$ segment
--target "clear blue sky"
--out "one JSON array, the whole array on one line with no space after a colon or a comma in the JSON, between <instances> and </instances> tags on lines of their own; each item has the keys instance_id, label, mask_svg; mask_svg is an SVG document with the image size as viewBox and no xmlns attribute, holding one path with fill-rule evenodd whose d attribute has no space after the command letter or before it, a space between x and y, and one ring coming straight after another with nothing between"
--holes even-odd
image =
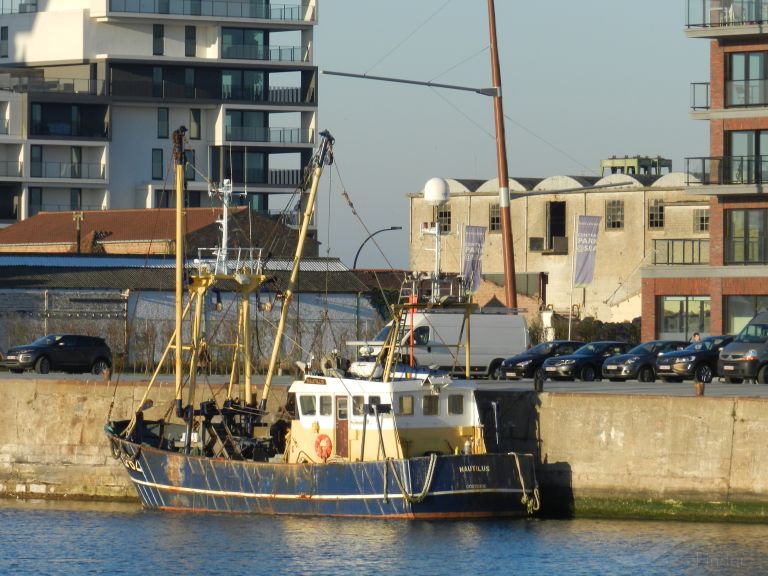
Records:
<instances>
[{"instance_id":1,"label":"clear blue sky","mask_svg":"<svg viewBox=\"0 0 768 576\"><path fill-rule=\"evenodd\" d=\"M685 38L685 0L555 0L545 1L496 0L509 172L512 178L598 174L600 160L615 155L660 155L672 159L675 172L685 170L684 158L708 155L708 124L690 119L690 83L708 81L708 40ZM336 165L325 170L318 200L318 229L322 255L338 256L350 267L359 246L368 234L340 197L345 189L369 232L400 224L404 230L379 234L375 239L396 269L408 267L408 202L405 194L418 191L430 177L489 179L497 177L492 99L477 94L330 76L320 74L319 127L334 134ZM315 39L315 62L322 69L482 87L491 86L487 0L321 0ZM359 267L390 267L370 240L359 257Z\"/></svg>"}]
</instances>

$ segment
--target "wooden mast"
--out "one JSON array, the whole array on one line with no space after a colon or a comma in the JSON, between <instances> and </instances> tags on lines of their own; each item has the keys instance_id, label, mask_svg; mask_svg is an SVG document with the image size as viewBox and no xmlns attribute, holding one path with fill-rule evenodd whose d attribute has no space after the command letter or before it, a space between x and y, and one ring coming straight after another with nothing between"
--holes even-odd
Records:
<instances>
[{"instance_id":1,"label":"wooden mast","mask_svg":"<svg viewBox=\"0 0 768 576\"><path fill-rule=\"evenodd\" d=\"M510 201L507 159L503 109L501 79L496 29L494 0L488 0L488 9L490 37L492 80L496 93L494 97L494 107L496 135L500 215L501 219L506 303L509 308L517 308L514 253L511 223Z\"/></svg>"},{"instance_id":2,"label":"wooden mast","mask_svg":"<svg viewBox=\"0 0 768 576\"><path fill-rule=\"evenodd\" d=\"M176 231L175 246L176 257L175 262L175 340L174 344L175 360L175 396L177 412L180 416L182 401L183 361L183 346L182 329L183 315L182 311L183 299L184 242L184 221L183 217L184 197L184 166L185 160L184 143L186 128L182 126L173 132L172 136L175 177L176 211L175 216Z\"/></svg>"},{"instance_id":3,"label":"wooden mast","mask_svg":"<svg viewBox=\"0 0 768 576\"><path fill-rule=\"evenodd\" d=\"M263 412L266 408L267 399L270 390L280 348L290 304L298 277L299 267L303 252L304 243L314 209L315 201L320 178L324 164L332 162L332 147L335 140L328 131L324 131L320 133L322 140L312 163L313 171L313 179L302 220L299 237L297 242L294 260L288 286L284 292L281 314L274 343L268 371L259 407Z\"/></svg>"}]
</instances>

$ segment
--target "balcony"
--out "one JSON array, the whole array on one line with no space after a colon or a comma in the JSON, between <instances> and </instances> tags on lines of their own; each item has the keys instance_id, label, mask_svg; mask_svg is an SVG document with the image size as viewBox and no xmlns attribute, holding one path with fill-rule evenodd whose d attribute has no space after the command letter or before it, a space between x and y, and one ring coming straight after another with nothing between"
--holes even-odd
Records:
<instances>
[{"instance_id":1,"label":"balcony","mask_svg":"<svg viewBox=\"0 0 768 576\"><path fill-rule=\"evenodd\" d=\"M14 161L0 161L0 177L5 177L20 178L22 175L23 163Z\"/></svg>"},{"instance_id":2,"label":"balcony","mask_svg":"<svg viewBox=\"0 0 768 576\"><path fill-rule=\"evenodd\" d=\"M0 89L20 93L43 93L86 94L99 96L104 95L104 81L79 78L52 78L30 77L11 77L7 75L0 75Z\"/></svg>"},{"instance_id":3,"label":"balcony","mask_svg":"<svg viewBox=\"0 0 768 576\"><path fill-rule=\"evenodd\" d=\"M311 62L310 51L306 51L300 46L263 46L243 44L232 44L222 47L222 59L234 59L257 60L279 62Z\"/></svg>"},{"instance_id":4,"label":"balcony","mask_svg":"<svg viewBox=\"0 0 768 576\"><path fill-rule=\"evenodd\" d=\"M709 239L659 239L653 241L653 265L700 265L709 263Z\"/></svg>"},{"instance_id":5,"label":"balcony","mask_svg":"<svg viewBox=\"0 0 768 576\"><path fill-rule=\"evenodd\" d=\"M687 184L720 185L751 185L768 183L768 156L724 156L720 157L708 157L686 158Z\"/></svg>"},{"instance_id":6,"label":"balcony","mask_svg":"<svg viewBox=\"0 0 768 576\"><path fill-rule=\"evenodd\" d=\"M0 0L0 14L13 14L37 12L38 9L37 4L37 0Z\"/></svg>"},{"instance_id":7,"label":"balcony","mask_svg":"<svg viewBox=\"0 0 768 576\"><path fill-rule=\"evenodd\" d=\"M301 144L310 144L314 143L313 130L294 128L253 127L249 126L226 126L225 133L225 139L229 141L257 142L262 143Z\"/></svg>"},{"instance_id":8,"label":"balcony","mask_svg":"<svg viewBox=\"0 0 768 576\"><path fill-rule=\"evenodd\" d=\"M86 179L105 180L105 165L100 163L78 163L80 164L65 162L32 162L30 165L31 172L30 176L34 178L77 179Z\"/></svg>"},{"instance_id":9,"label":"balcony","mask_svg":"<svg viewBox=\"0 0 768 576\"><path fill-rule=\"evenodd\" d=\"M171 82L158 82L148 81L113 81L110 85L110 95L117 97L169 99L194 99L269 104L284 105L289 104L316 105L315 99L309 96L307 91L296 87L270 87L266 95L264 90L251 87L223 86L201 86L197 87Z\"/></svg>"},{"instance_id":10,"label":"balcony","mask_svg":"<svg viewBox=\"0 0 768 576\"><path fill-rule=\"evenodd\" d=\"M768 22L768 0L687 0L687 13L686 26L689 30L694 29L709 29L708 33L704 32L703 37L740 34L750 31L735 29L737 27L757 27L763 23Z\"/></svg>"},{"instance_id":11,"label":"balcony","mask_svg":"<svg viewBox=\"0 0 768 576\"><path fill-rule=\"evenodd\" d=\"M693 111L710 110L710 85L707 81L706 83L691 83L691 107Z\"/></svg>"},{"instance_id":12,"label":"balcony","mask_svg":"<svg viewBox=\"0 0 768 576\"><path fill-rule=\"evenodd\" d=\"M158 15L195 16L214 18L224 18L257 19L284 22L315 22L314 8L310 8L307 4L269 4L263 1L243 0L109 0L109 12L118 13Z\"/></svg>"}]
</instances>

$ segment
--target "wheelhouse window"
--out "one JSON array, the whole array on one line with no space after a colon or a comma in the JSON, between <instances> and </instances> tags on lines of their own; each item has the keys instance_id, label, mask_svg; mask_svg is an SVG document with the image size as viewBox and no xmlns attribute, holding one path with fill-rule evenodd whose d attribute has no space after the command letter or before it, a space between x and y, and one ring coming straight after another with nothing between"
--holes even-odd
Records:
<instances>
[{"instance_id":1,"label":"wheelhouse window","mask_svg":"<svg viewBox=\"0 0 768 576\"><path fill-rule=\"evenodd\" d=\"M768 263L768 209L741 209L739 210L727 210L725 216L726 231L725 236L725 264L763 264Z\"/></svg>"},{"instance_id":2,"label":"wheelhouse window","mask_svg":"<svg viewBox=\"0 0 768 576\"><path fill-rule=\"evenodd\" d=\"M433 395L424 395L422 402L422 414L426 416L434 416L438 415L439 400L439 396Z\"/></svg>"},{"instance_id":3,"label":"wheelhouse window","mask_svg":"<svg viewBox=\"0 0 768 576\"><path fill-rule=\"evenodd\" d=\"M462 415L464 412L464 396L460 394L453 394L448 396L448 415Z\"/></svg>"},{"instance_id":4,"label":"wheelhouse window","mask_svg":"<svg viewBox=\"0 0 768 576\"><path fill-rule=\"evenodd\" d=\"M606 229L624 229L624 200L606 200Z\"/></svg>"},{"instance_id":5,"label":"wheelhouse window","mask_svg":"<svg viewBox=\"0 0 768 576\"><path fill-rule=\"evenodd\" d=\"M398 400L398 414L404 416L410 416L414 414L414 397L411 395L401 395Z\"/></svg>"},{"instance_id":6,"label":"wheelhouse window","mask_svg":"<svg viewBox=\"0 0 768 576\"><path fill-rule=\"evenodd\" d=\"M362 416L363 414L364 396L358 395L352 396L352 409L353 407L352 416Z\"/></svg>"},{"instance_id":7,"label":"wheelhouse window","mask_svg":"<svg viewBox=\"0 0 768 576\"><path fill-rule=\"evenodd\" d=\"M302 416L313 416L317 414L316 407L316 397L313 395L300 395L299 398L300 411Z\"/></svg>"},{"instance_id":8,"label":"wheelhouse window","mask_svg":"<svg viewBox=\"0 0 768 576\"><path fill-rule=\"evenodd\" d=\"M320 416L328 416L332 415L332 396L328 395L320 395Z\"/></svg>"},{"instance_id":9,"label":"wheelhouse window","mask_svg":"<svg viewBox=\"0 0 768 576\"><path fill-rule=\"evenodd\" d=\"M664 205L662 200L654 199L649 202L648 211L648 229L664 229Z\"/></svg>"}]
</instances>

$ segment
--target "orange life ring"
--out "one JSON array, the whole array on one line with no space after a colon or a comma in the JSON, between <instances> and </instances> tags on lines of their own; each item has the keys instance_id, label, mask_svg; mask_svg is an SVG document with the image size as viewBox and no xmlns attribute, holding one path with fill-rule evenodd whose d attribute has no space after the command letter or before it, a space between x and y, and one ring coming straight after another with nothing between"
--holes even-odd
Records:
<instances>
[{"instance_id":1,"label":"orange life ring","mask_svg":"<svg viewBox=\"0 0 768 576\"><path fill-rule=\"evenodd\" d=\"M332 448L333 448L331 439L327 435L323 434L319 434L316 439L315 444L315 449L317 456L323 460L327 460L332 453Z\"/></svg>"}]
</instances>

